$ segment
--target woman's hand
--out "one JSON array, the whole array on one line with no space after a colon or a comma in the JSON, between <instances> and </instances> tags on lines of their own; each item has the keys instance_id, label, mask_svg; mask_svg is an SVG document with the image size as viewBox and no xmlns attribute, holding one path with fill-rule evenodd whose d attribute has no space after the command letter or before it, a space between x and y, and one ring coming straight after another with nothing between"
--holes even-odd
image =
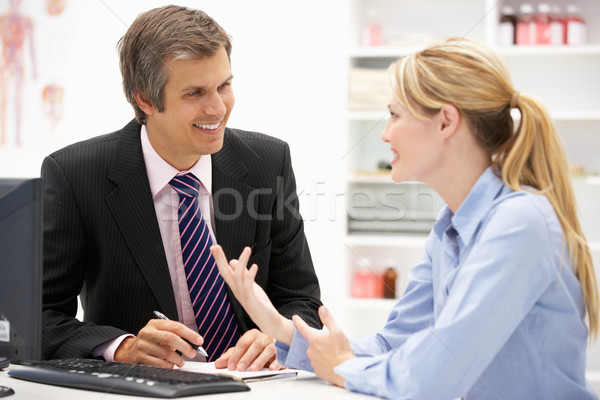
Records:
<instances>
[{"instance_id":1,"label":"woman's hand","mask_svg":"<svg viewBox=\"0 0 600 400\"><path fill-rule=\"evenodd\" d=\"M325 307L321 306L319 309L319 315L322 322L329 332L324 334L313 329L300 317L296 315L293 317L293 321L298 331L306 338L309 343L309 347L307 351L307 355L310 360L314 371L317 376L329 382L338 386L343 387L345 383L345 379L341 376L336 374L333 369L343 362L355 357L354 353L346 336L343 332L337 325L331 315Z\"/></svg>"},{"instance_id":2,"label":"woman's hand","mask_svg":"<svg viewBox=\"0 0 600 400\"><path fill-rule=\"evenodd\" d=\"M273 337L286 345L290 345L293 335L294 330L292 324L277 311L262 288L254 282L258 269L258 265L254 264L249 268L246 267L251 254L250 248L246 247L243 251L238 260L233 259L228 263L222 248L218 245L213 245L211 249L221 275L232 291L237 299L252 319L263 332Z\"/></svg>"}]
</instances>

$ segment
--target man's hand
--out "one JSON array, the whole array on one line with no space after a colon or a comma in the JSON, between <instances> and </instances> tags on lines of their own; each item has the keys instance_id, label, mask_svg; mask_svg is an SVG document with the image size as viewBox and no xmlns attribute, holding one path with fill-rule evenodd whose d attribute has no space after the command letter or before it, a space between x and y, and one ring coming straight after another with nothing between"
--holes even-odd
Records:
<instances>
[{"instance_id":1,"label":"man's hand","mask_svg":"<svg viewBox=\"0 0 600 400\"><path fill-rule=\"evenodd\" d=\"M238 260L232 260L228 263L222 248L218 245L213 245L211 249L221 275L234 294L237 299L245 310L260 329L263 332L288 345L291 343L294 331L293 327L289 320L282 316L273 305L264 291L254 280L258 270L258 266L254 263L249 269L247 266L251 253L250 248L246 247L243 251Z\"/></svg>"},{"instance_id":2,"label":"man's hand","mask_svg":"<svg viewBox=\"0 0 600 400\"><path fill-rule=\"evenodd\" d=\"M335 374L333 368L343 362L355 357L354 353L346 336L343 332L337 325L331 315L325 307L321 306L319 309L319 315L322 322L329 332L325 334L321 332L317 332L297 315L293 316L293 321L299 332L306 338L309 343L309 347L306 353L317 376L333 384L343 387L345 383L345 379L339 375Z\"/></svg>"},{"instance_id":3,"label":"man's hand","mask_svg":"<svg viewBox=\"0 0 600 400\"><path fill-rule=\"evenodd\" d=\"M248 370L253 371L257 371L267 366L270 370L278 370L282 368L276 360L276 352L273 338L256 329L252 329L244 334L238 341L235 347L229 349L215 361L215 368L227 368L230 370L244 371Z\"/></svg>"},{"instance_id":4,"label":"man's hand","mask_svg":"<svg viewBox=\"0 0 600 400\"><path fill-rule=\"evenodd\" d=\"M184 339L200 346L203 344L203 339L200 335L179 322L166 320L151 319L146 326L141 329L136 337L129 337L123 340L115 352L114 357L114 361L136 364L143 364L161 367L171 369L176 365L181 368L184 364L184 358L177 351L191 358L196 357L196 350L191 347Z\"/></svg>"}]
</instances>

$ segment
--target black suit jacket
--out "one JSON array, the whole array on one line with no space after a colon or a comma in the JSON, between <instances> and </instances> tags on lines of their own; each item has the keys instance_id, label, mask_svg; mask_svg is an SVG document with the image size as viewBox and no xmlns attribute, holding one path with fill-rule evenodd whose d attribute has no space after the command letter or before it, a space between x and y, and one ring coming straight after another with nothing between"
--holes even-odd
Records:
<instances>
[{"instance_id":1,"label":"black suit jacket","mask_svg":"<svg viewBox=\"0 0 600 400\"><path fill-rule=\"evenodd\" d=\"M46 157L41 172L44 189L44 273L42 354L44 358L90 357L92 348L125 333L136 333L153 317L152 310L160 310L173 319L177 319L176 304L143 157L140 138L140 125L133 120L121 130L71 145ZM212 155L213 193L216 237L229 259L238 257L244 246L254 246L251 262L259 265L256 282L263 287L279 311L287 317L298 313L313 326L320 327L317 309L320 304L320 292L303 229L303 222L299 214L295 183L287 143L261 134L227 128L225 133L223 149ZM229 295L241 332L256 327L231 293ZM80 294L85 313L84 322L76 320L77 298Z\"/></svg>"}]
</instances>

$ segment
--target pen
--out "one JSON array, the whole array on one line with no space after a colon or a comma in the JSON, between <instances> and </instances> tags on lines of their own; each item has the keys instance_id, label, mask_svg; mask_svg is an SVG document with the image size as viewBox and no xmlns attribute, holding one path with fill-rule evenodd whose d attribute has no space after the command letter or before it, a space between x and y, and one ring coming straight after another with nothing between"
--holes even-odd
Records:
<instances>
[{"instance_id":1,"label":"pen","mask_svg":"<svg viewBox=\"0 0 600 400\"><path fill-rule=\"evenodd\" d=\"M206 351L200 346L195 345L188 341L189 340L184 339L187 343L191 345L195 350L205 357L209 357ZM169 318L167 317L162 313L158 311L153 311L154 315L158 318L164 320L169 320Z\"/></svg>"}]
</instances>

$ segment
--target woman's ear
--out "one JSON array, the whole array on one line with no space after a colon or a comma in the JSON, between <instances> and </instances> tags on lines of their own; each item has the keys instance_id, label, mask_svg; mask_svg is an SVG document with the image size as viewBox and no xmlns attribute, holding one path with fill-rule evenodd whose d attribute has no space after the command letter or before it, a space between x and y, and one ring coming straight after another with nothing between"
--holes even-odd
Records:
<instances>
[{"instance_id":1,"label":"woman's ear","mask_svg":"<svg viewBox=\"0 0 600 400\"><path fill-rule=\"evenodd\" d=\"M453 136L460 126L461 118L460 112L458 110L455 106L448 104L443 106L440 110L438 114L439 120L439 127L443 137L447 138Z\"/></svg>"},{"instance_id":2,"label":"woman's ear","mask_svg":"<svg viewBox=\"0 0 600 400\"><path fill-rule=\"evenodd\" d=\"M134 98L139 108L147 115L152 115L156 110L156 109L152 103L147 100L145 95L142 93L136 91L134 94Z\"/></svg>"}]
</instances>

